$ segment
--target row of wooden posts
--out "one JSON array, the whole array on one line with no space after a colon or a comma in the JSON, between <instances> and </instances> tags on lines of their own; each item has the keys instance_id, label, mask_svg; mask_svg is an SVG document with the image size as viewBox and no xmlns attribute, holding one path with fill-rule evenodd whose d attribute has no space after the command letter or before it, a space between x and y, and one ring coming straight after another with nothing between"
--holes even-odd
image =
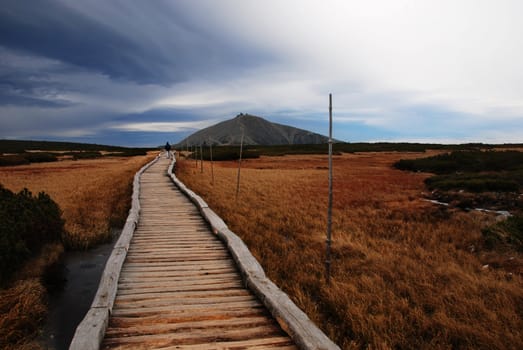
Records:
<instances>
[{"instance_id":1,"label":"row of wooden posts","mask_svg":"<svg viewBox=\"0 0 523 350\"><path fill-rule=\"evenodd\" d=\"M328 284L330 283L331 257L332 231L332 216L333 194L332 188L333 186L333 180L332 147L333 143L332 132L332 94L329 94L329 128L328 151L328 201L327 226L326 241L325 277ZM236 199L237 201L240 189L240 180L244 135L244 131L242 127L242 132L238 165L236 189ZM209 143L211 172L211 184L214 184L213 155L212 152L212 143ZM196 169L198 166L198 146L192 144L191 148L191 152L194 156ZM201 173L203 173L203 147L201 143L199 146L200 164ZM189 151L189 145L185 151Z\"/></svg>"},{"instance_id":2,"label":"row of wooden posts","mask_svg":"<svg viewBox=\"0 0 523 350\"><path fill-rule=\"evenodd\" d=\"M203 173L203 147L201 143L199 146L192 145L190 152L194 155L195 163L195 167L198 168L198 149L199 147L200 163L200 172ZM244 133L242 129L242 134L240 146L240 153L239 157L237 177L236 194L236 199L237 201L240 189L240 183L241 165L243 149ZM214 177L213 162L212 143L209 143L210 158L211 172L211 184L214 185ZM187 145L186 151L189 152L189 146Z\"/></svg>"}]
</instances>

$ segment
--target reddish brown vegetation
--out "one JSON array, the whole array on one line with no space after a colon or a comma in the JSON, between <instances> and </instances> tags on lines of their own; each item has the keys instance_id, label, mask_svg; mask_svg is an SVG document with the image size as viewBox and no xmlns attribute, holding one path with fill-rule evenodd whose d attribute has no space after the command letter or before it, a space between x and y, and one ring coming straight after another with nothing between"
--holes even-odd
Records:
<instances>
[{"instance_id":1,"label":"reddish brown vegetation","mask_svg":"<svg viewBox=\"0 0 523 350\"><path fill-rule=\"evenodd\" d=\"M79 249L86 249L109 238L111 226L121 226L127 215L127 211L130 206L130 198L134 173L148 160L152 160L153 154L147 157L141 156L135 157L113 158L43 163L20 166L4 167L0 168L0 182L7 188L15 192L19 191L25 187L34 193L45 191L58 203L63 212L67 233L63 240L68 247Z\"/></svg>"},{"instance_id":2,"label":"reddish brown vegetation","mask_svg":"<svg viewBox=\"0 0 523 350\"><path fill-rule=\"evenodd\" d=\"M67 247L85 249L109 238L111 226L118 225L123 226L130 203L133 176L137 170L155 155L146 156L72 161L66 161L55 163L44 163L0 168L0 183L13 191L19 191L25 187L34 193L45 191L61 206L66 223L66 233L63 240ZM7 288L0 290L0 349L40 349L35 337L47 312L47 295L42 278L47 268L58 261L63 251L63 246L59 244L45 246L39 257L31 260L17 273L16 280Z\"/></svg>"},{"instance_id":3,"label":"reddish brown vegetation","mask_svg":"<svg viewBox=\"0 0 523 350\"><path fill-rule=\"evenodd\" d=\"M272 279L331 337L344 349L450 349L490 349L523 348L523 282L520 276L483 266L487 256L482 249L481 229L496 219L491 215L474 212L467 213L435 206L422 200L423 182L427 174L403 172L392 168L391 164L401 158L426 156L426 154L368 153L337 156L334 161L333 262L333 276L331 285L326 285L324 278L325 240L327 204L327 158L323 156L266 157L242 162L240 198L235 198L237 162L214 163L215 183L211 184L209 162L202 175L193 161L180 160L177 174L186 184L201 195L209 204L246 243ZM511 251L511 256L497 255L497 259L521 261L521 256Z\"/></svg>"}]
</instances>

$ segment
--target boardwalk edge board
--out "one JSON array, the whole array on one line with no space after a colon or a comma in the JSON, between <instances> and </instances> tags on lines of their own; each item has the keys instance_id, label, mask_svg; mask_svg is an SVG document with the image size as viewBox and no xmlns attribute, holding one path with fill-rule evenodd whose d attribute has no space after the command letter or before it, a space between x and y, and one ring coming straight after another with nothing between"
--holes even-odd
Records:
<instances>
[{"instance_id":1,"label":"boardwalk edge board","mask_svg":"<svg viewBox=\"0 0 523 350\"><path fill-rule=\"evenodd\" d=\"M113 249L104 269L97 292L88 312L82 321L77 327L69 348L71 350L98 350L104 337L110 315L114 302L117 290L118 281L122 266L126 257L130 242L139 219L140 209L139 194L140 196L140 178L143 172L159 160L160 154L155 159L142 167L134 176L133 184L132 205L124 227L120 236Z\"/></svg>"},{"instance_id":2,"label":"boardwalk edge board","mask_svg":"<svg viewBox=\"0 0 523 350\"><path fill-rule=\"evenodd\" d=\"M336 349L341 349L317 327L302 310L297 307L292 300L271 281L266 276L263 269L240 238L228 228L224 221L213 211L203 199L188 188L172 173L177 159L173 159L167 171L168 175L179 189L197 206L205 220L209 223L213 232L224 242L236 263L248 288L258 297L284 330L300 348L305 350Z\"/></svg>"}]
</instances>

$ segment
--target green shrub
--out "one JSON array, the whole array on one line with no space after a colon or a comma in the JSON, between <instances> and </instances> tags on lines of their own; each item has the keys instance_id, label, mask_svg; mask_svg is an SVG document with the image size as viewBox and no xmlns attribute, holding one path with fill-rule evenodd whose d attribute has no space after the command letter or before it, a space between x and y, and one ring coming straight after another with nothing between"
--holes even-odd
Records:
<instances>
[{"instance_id":1,"label":"green shrub","mask_svg":"<svg viewBox=\"0 0 523 350\"><path fill-rule=\"evenodd\" d=\"M0 156L0 166L6 166L23 165L31 163L48 162L52 162L57 161L57 156L51 153L41 152L27 152L29 153L24 153L13 155L8 155Z\"/></svg>"},{"instance_id":2,"label":"green shrub","mask_svg":"<svg viewBox=\"0 0 523 350\"><path fill-rule=\"evenodd\" d=\"M64 222L61 217L61 212L57 204L46 194L42 192L34 197L26 188L17 194L6 189L0 184L0 285L4 285L18 268L28 259L37 255L44 244L60 241L64 230Z\"/></svg>"},{"instance_id":3,"label":"green shrub","mask_svg":"<svg viewBox=\"0 0 523 350\"><path fill-rule=\"evenodd\" d=\"M520 185L517 180L511 178L510 174L458 174L454 175L439 175L428 178L424 181L430 190L438 189L446 191L451 190L463 190L476 193L483 192L519 192Z\"/></svg>"},{"instance_id":4,"label":"green shrub","mask_svg":"<svg viewBox=\"0 0 523 350\"><path fill-rule=\"evenodd\" d=\"M110 156L117 157L125 157L142 156L146 155L148 150L147 149L139 148L132 148L128 149L125 149L121 151L115 152L113 152L105 154L105 157L112 157Z\"/></svg>"},{"instance_id":5,"label":"green shrub","mask_svg":"<svg viewBox=\"0 0 523 350\"><path fill-rule=\"evenodd\" d=\"M43 152L31 152L23 154L23 157L28 160L28 162L32 163L51 162L57 161L58 159L55 154Z\"/></svg>"},{"instance_id":6,"label":"green shrub","mask_svg":"<svg viewBox=\"0 0 523 350\"><path fill-rule=\"evenodd\" d=\"M455 151L447 153L425 158L408 160L400 160L393 165L398 169L405 170L429 172L439 174L447 174L455 172L506 171L513 171L521 168L523 163L523 152L515 151Z\"/></svg>"},{"instance_id":7,"label":"green shrub","mask_svg":"<svg viewBox=\"0 0 523 350\"><path fill-rule=\"evenodd\" d=\"M20 165L29 164L29 161L24 157L20 155L2 155L4 156L0 156L0 166L9 166Z\"/></svg>"},{"instance_id":8,"label":"green shrub","mask_svg":"<svg viewBox=\"0 0 523 350\"><path fill-rule=\"evenodd\" d=\"M523 251L523 216L511 216L504 221L496 223L495 225L485 228L482 232L486 248L493 249L501 245L508 245L520 251Z\"/></svg>"},{"instance_id":9,"label":"green shrub","mask_svg":"<svg viewBox=\"0 0 523 350\"><path fill-rule=\"evenodd\" d=\"M463 190L476 193L485 192L518 192L523 186L523 152L513 151L456 151L431 157L416 159L400 160L393 165L397 168L403 170L429 172L439 174L425 180L426 185L432 190L437 189L445 191L454 190Z\"/></svg>"},{"instance_id":10,"label":"green shrub","mask_svg":"<svg viewBox=\"0 0 523 350\"><path fill-rule=\"evenodd\" d=\"M97 151L82 151L78 152L68 152L64 154L67 155L73 156L73 159L77 160L80 159L94 159L102 157L102 156L101 152Z\"/></svg>"}]
</instances>

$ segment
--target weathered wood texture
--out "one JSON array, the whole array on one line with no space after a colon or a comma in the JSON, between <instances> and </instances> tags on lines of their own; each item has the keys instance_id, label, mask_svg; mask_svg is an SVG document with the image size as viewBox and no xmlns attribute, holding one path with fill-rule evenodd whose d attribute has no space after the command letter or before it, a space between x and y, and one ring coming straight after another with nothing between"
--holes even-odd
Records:
<instances>
[{"instance_id":1,"label":"weathered wood texture","mask_svg":"<svg viewBox=\"0 0 523 350\"><path fill-rule=\"evenodd\" d=\"M242 349L253 348L296 349L293 340L286 334L260 301L245 287L234 261L223 243L212 232L194 204L177 189L167 175L168 160L162 158L141 176L140 217L119 276L118 288L101 349L144 349L161 348L184 349Z\"/></svg>"},{"instance_id":2,"label":"weathered wood texture","mask_svg":"<svg viewBox=\"0 0 523 350\"><path fill-rule=\"evenodd\" d=\"M296 306L289 297L267 278L262 268L243 242L234 232L230 231L225 223L207 204L203 199L185 186L175 175L173 171L176 162L174 160L169 167L168 174L176 185L198 208L212 230L226 245L241 273L244 284L262 301L264 305L278 323L301 349L340 349L337 345L333 342L310 320L307 315ZM260 347L265 349L265 344Z\"/></svg>"},{"instance_id":3,"label":"weathered wood texture","mask_svg":"<svg viewBox=\"0 0 523 350\"><path fill-rule=\"evenodd\" d=\"M139 219L140 211L140 204L139 200L140 188L140 178L144 171L157 162L159 158L158 157L143 167L135 174L133 184L132 205L127 219L119 239L115 245L102 275L98 290L89 311L76 329L74 336L70 345L70 349L77 350L98 350L103 337L108 323L109 314L112 308L116 293L118 279L130 242Z\"/></svg>"}]
</instances>

